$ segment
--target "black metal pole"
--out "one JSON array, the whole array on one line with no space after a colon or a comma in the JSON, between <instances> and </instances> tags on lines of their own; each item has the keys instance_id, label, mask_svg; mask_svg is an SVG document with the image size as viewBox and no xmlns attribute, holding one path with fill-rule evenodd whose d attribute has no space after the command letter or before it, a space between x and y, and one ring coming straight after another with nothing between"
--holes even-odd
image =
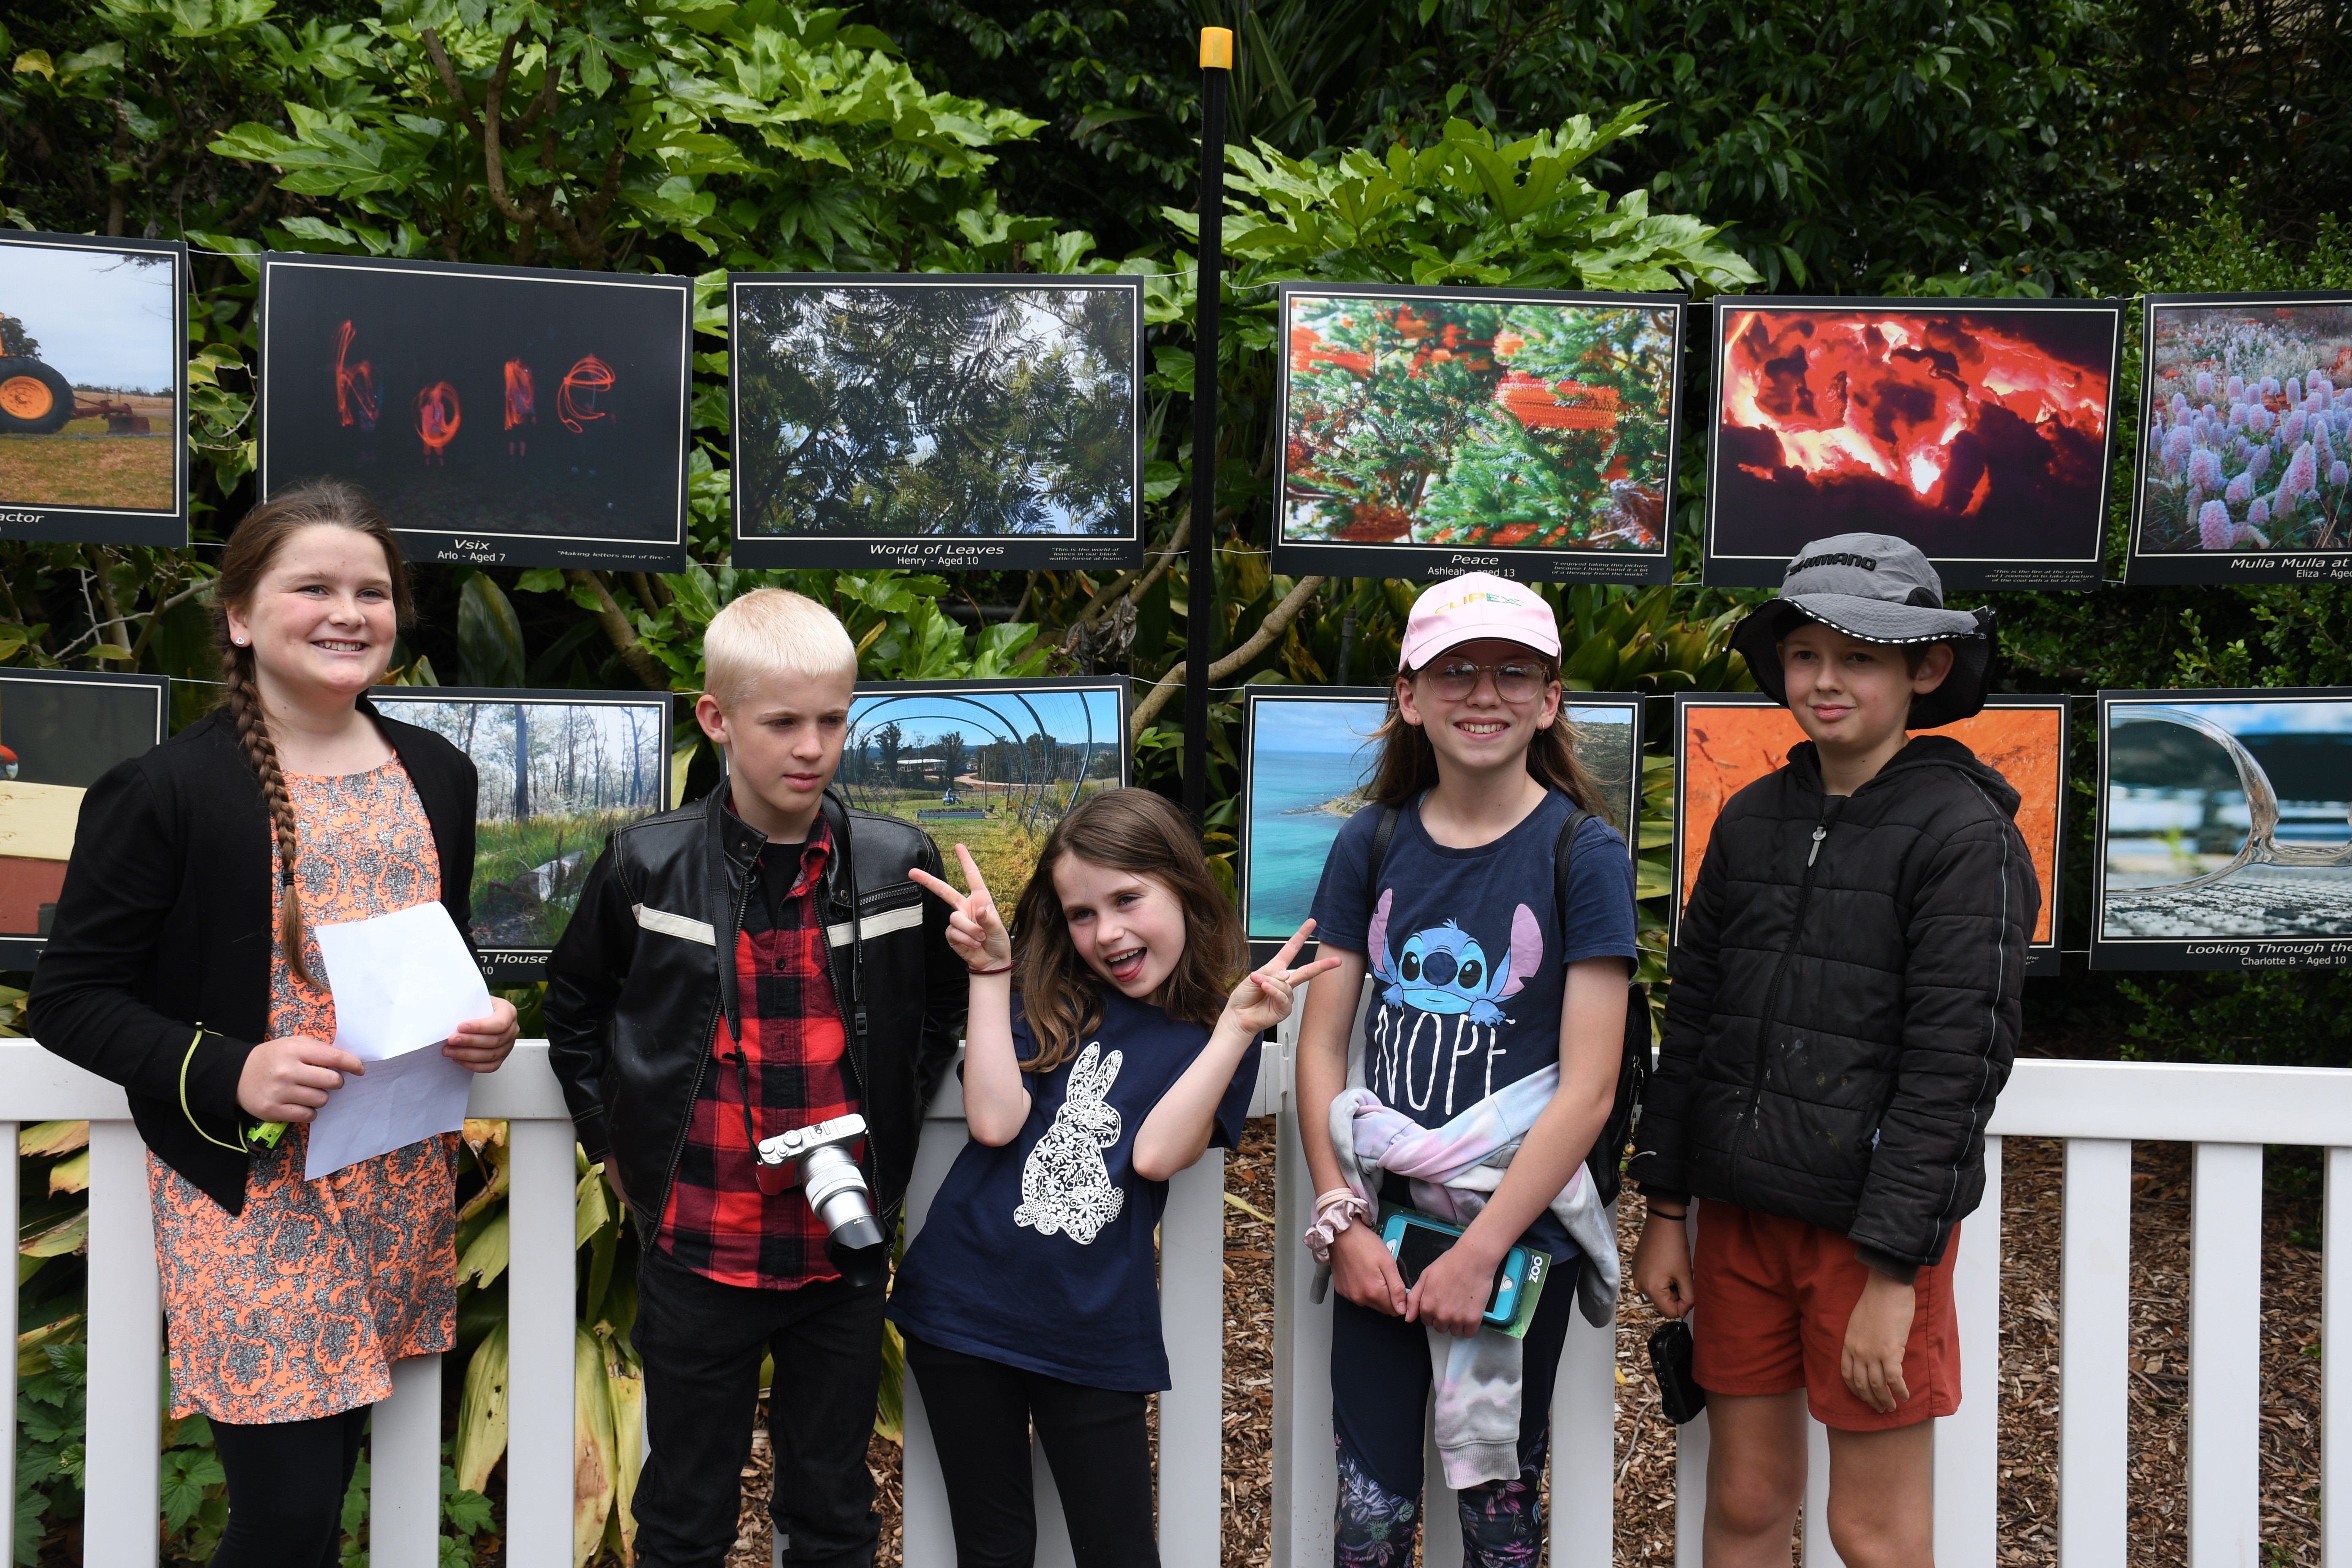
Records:
<instances>
[{"instance_id":1,"label":"black metal pole","mask_svg":"<svg viewBox=\"0 0 2352 1568\"><path fill-rule=\"evenodd\" d=\"M1233 53L1233 36L1229 28L1202 28L1200 53L1202 80L1202 163L1200 178L1191 530L1189 542L1182 783L1184 809L1196 829L1203 825L1207 803L1207 741L1212 618L1214 612L1214 542L1213 536L1217 453L1219 314L1222 270L1223 169L1227 89Z\"/></svg>"}]
</instances>

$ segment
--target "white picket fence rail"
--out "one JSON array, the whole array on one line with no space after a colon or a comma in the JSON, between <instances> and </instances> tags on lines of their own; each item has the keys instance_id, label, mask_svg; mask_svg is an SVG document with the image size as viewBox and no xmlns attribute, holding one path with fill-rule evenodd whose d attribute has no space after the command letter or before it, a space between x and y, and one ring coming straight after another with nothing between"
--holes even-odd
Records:
<instances>
[{"instance_id":1,"label":"white picket fence rail","mask_svg":"<svg viewBox=\"0 0 2352 1568\"><path fill-rule=\"evenodd\" d=\"M2000 1136L2066 1140L2062 1282L2059 1531L2066 1568L2122 1568L2126 1557L2129 1184L2132 1140L2193 1142L2188 1489L2190 1568L2262 1568L2259 1489L2262 1144L2326 1148L2323 1346L2352 1324L2352 1072L2021 1061L1990 1127L1986 1203L1964 1226L1956 1282L1967 1398L1936 1434L1937 1554L1946 1568L1990 1568L1997 1562ZM0 1133L13 1141L19 1123L65 1119L91 1121L86 1564L132 1568L156 1560L163 1344L142 1147L121 1091L24 1041L0 1041ZM524 1568L559 1568L571 1561L573 1157L571 1124L540 1042L524 1042L504 1070L476 1082L470 1113L512 1122L508 1561ZM1220 1562L1223 1412L1223 1158L1214 1154L1174 1183L1162 1228L1163 1313L1175 1387L1160 1399L1160 1540L1169 1568L1213 1568ZM1294 1243L1311 1194L1297 1152L1287 1033L1268 1054L1254 1112L1281 1117L1275 1342L1275 1568L1317 1568L1328 1562L1333 1468L1328 1384L1328 1310L1307 1304L1308 1260ZM1605 1568L1611 1560L1616 1364L1612 1333L1579 1322L1572 1331L1554 1405L1552 1562ZM373 1560L378 1568L427 1568L437 1563L439 1358L398 1365L394 1397L377 1408L373 1442ZM2352 1561L2352 1351L2322 1358L2322 1557L2341 1568ZM911 1568L951 1563L944 1502L916 1388L907 1401L906 1560ZM917 1227L961 1145L961 1106L951 1078L925 1136L909 1210ZM1676 1562L1698 1568L1705 1418L1680 1433ZM1047 1471L1040 1462L1041 1568L1069 1562ZM1458 1562L1453 1513L1432 1477L1428 1562ZM1815 1568L1835 1564L1816 1505L1807 1507L1806 1560ZM1825 1440L1816 1428L1811 1503L1826 1489ZM16 1362L0 1356L0 1408L15 1408ZM15 1209L18 1164L0 1159L0 1203ZM16 1293L0 1291L0 1327L16 1333ZM0 1446L0 1475L13 1470L14 1422Z\"/></svg>"}]
</instances>

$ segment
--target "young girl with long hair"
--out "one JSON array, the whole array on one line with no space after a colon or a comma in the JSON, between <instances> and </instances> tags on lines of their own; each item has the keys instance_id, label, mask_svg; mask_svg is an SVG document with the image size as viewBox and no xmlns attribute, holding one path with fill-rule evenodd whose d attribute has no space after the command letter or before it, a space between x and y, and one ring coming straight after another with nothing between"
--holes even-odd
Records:
<instances>
[{"instance_id":1,"label":"young girl with long hair","mask_svg":"<svg viewBox=\"0 0 2352 1568\"><path fill-rule=\"evenodd\" d=\"M312 927L441 901L462 933L469 928L477 776L466 755L431 731L383 718L363 696L387 672L396 633L412 613L405 569L390 528L362 491L329 482L283 495L248 512L224 550L213 613L226 694L218 710L97 781L82 803L74 854L28 1002L33 1030L47 1048L124 1087L144 1142L171 1352L173 1414L208 1416L228 1485L230 1513L214 1568L331 1568L339 1558L341 1510L371 1404L390 1394L392 1361L447 1350L454 1341L454 1134L432 1138L306 1182L307 1125L361 1061L336 1047L334 1005ZM518 1032L513 1005L496 999L490 1016L460 1026L442 1050L477 1073L496 1069Z\"/></svg>"},{"instance_id":2,"label":"young girl with long hair","mask_svg":"<svg viewBox=\"0 0 2352 1568\"><path fill-rule=\"evenodd\" d=\"M1036 1544L1029 1455L1032 1426L1053 1469L1079 1568L1143 1568L1157 1563L1147 1397L1171 1385L1160 1324L1155 1237L1171 1176L1238 1137L1257 1069L1259 1037L1288 1016L1294 988L1330 964L1291 967L1310 921L1265 966L1234 982L1247 952L1237 916L1213 879L1189 823L1161 797L1137 788L1087 797L1051 833L1017 905L1011 936L968 849L957 845L969 895L918 869L911 878L950 903L949 942L971 972L963 1094L971 1142L959 1156L900 1268L887 1316L899 1326L940 1455L961 1568L1027 1568Z\"/></svg>"},{"instance_id":3,"label":"young girl with long hair","mask_svg":"<svg viewBox=\"0 0 2352 1568\"><path fill-rule=\"evenodd\" d=\"M1437 1446L1461 1512L1465 1563L1486 1568L1536 1563L1544 1539L1539 1487L1557 1363L1575 1302L1605 1319L1618 1276L1612 1236L1583 1164L1612 1105L1637 946L1631 858L1576 755L1562 703L1557 621L1532 589L1475 574L1428 589L1412 608L1370 805L1340 829L1312 908L1330 974L1306 999L1296 1067L1303 1151L1318 1195L1307 1240L1336 1282L1330 1367L1339 1472L1334 1552L1341 1568L1396 1568L1412 1561L1419 1532L1427 1413L1434 1384ZM1518 1244L1551 1255L1555 1269L1518 1339L1484 1325L1497 1268ZM1467 1227L1408 1288L1381 1235L1382 1204ZM1350 1038L1366 978L1373 982L1360 1041Z\"/></svg>"}]
</instances>

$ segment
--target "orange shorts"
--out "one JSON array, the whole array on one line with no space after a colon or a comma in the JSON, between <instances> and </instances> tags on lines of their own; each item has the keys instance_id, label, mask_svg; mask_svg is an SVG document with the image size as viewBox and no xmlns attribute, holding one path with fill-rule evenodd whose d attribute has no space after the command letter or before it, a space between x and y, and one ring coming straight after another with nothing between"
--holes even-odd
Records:
<instances>
[{"instance_id":1,"label":"orange shorts","mask_svg":"<svg viewBox=\"0 0 2352 1568\"><path fill-rule=\"evenodd\" d=\"M1953 1414L1960 1401L1960 1359L1951 1290L1959 1232L1955 1226L1939 1265L1920 1270L1916 1280L1916 1306L1903 1369L1911 1398L1888 1414L1874 1410L1845 1386L1840 1364L1847 1327L1870 1270L1854 1258L1850 1237L1794 1219L1751 1211L1717 1201L1696 1204L1694 1361L1695 1381L1709 1393L1734 1396L1781 1394L1803 1387L1812 1416L1832 1428L1854 1432L1892 1429Z\"/></svg>"}]
</instances>

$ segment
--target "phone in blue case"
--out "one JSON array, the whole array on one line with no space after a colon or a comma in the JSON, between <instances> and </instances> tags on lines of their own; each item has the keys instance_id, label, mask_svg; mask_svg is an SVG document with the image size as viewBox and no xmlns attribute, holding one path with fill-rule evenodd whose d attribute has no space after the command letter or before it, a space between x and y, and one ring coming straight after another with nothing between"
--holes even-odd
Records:
<instances>
[{"instance_id":1,"label":"phone in blue case","mask_svg":"<svg viewBox=\"0 0 2352 1568\"><path fill-rule=\"evenodd\" d=\"M1383 1228L1383 1241L1397 1262L1402 1280L1409 1289L1429 1265L1452 1247L1464 1233L1463 1228L1407 1210L1391 1213ZM1524 1247L1513 1246L1496 1270L1493 1293L1483 1316L1486 1322L1500 1327L1511 1324L1517 1313L1521 1291L1527 1280L1530 1257Z\"/></svg>"}]
</instances>

